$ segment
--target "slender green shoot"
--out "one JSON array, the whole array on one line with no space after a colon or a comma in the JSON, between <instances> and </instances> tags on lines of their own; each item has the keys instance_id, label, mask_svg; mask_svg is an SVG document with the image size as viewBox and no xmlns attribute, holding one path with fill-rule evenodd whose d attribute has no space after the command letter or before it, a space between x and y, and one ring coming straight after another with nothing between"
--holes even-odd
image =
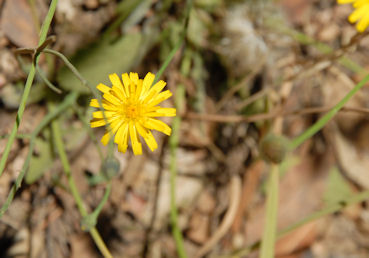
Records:
<instances>
[{"instance_id":1,"label":"slender green shoot","mask_svg":"<svg viewBox=\"0 0 369 258\"><path fill-rule=\"evenodd\" d=\"M172 134L169 139L170 153L171 158L170 161L170 216L172 228L172 232L176 243L178 256L181 258L187 257L184 247L182 234L178 224L178 213L176 205L176 195L175 191L176 187L177 163L176 157L179 139L179 131L181 120L180 116L176 116L173 120L172 127ZM176 92L176 102L177 112L181 113L180 107L184 106L182 103L185 97L185 90L183 85L178 85Z\"/></svg>"},{"instance_id":2,"label":"slender green shoot","mask_svg":"<svg viewBox=\"0 0 369 258\"><path fill-rule=\"evenodd\" d=\"M9 155L11 147L16 137L19 126L22 119L26 104L36 72L36 66L38 62L39 58L39 53L37 53L32 64L25 84L25 88L21 99L17 114L16 120L10 134L9 139L6 145L2 156L0 162L0 177L4 170L6 165L7 159ZM58 0L52 0L49 9L42 26L40 33L39 46L43 44L45 40L53 17L55 12L56 7Z\"/></svg>"},{"instance_id":3,"label":"slender green shoot","mask_svg":"<svg viewBox=\"0 0 369 258\"><path fill-rule=\"evenodd\" d=\"M165 70L170 63L174 56L180 48L184 42L186 36L188 24L189 22L189 16L192 6L192 0L187 0L185 13L184 18L183 29L180 37L174 48L171 50L168 56L165 60L161 67L157 73L154 81L154 85L157 82L162 75Z\"/></svg>"},{"instance_id":4,"label":"slender green shoot","mask_svg":"<svg viewBox=\"0 0 369 258\"><path fill-rule=\"evenodd\" d=\"M72 92L66 97L62 103L58 105L55 109L48 113L38 125L32 133L30 139L29 149L21 170L16 180L11 189L7 199L0 209L0 219L8 208L12 201L14 197L16 192L20 187L25 174L28 168L32 155L35 144L36 139L39 134L44 128L47 125L56 117L64 111L70 106L74 104L79 94Z\"/></svg>"},{"instance_id":5,"label":"slender green shoot","mask_svg":"<svg viewBox=\"0 0 369 258\"><path fill-rule=\"evenodd\" d=\"M106 123L106 128L111 134L111 131L105 115L105 111L104 111L102 103L102 99L96 88L91 86L88 82L79 72L71 62L61 53L57 51L49 49L43 49L42 52L54 55L60 58L72 73L79 79L83 86L87 87L98 101L100 108L101 112L102 110L103 117ZM110 158L113 154L114 145L113 141L109 141L108 151L108 155Z\"/></svg>"},{"instance_id":6,"label":"slender green shoot","mask_svg":"<svg viewBox=\"0 0 369 258\"><path fill-rule=\"evenodd\" d=\"M261 251L260 258L273 258L274 256L275 245L277 226L278 203L279 187L279 170L277 164L272 164L270 173L269 177L267 197L266 210L266 214L264 226L263 235L261 246Z\"/></svg>"},{"instance_id":7,"label":"slender green shoot","mask_svg":"<svg viewBox=\"0 0 369 258\"><path fill-rule=\"evenodd\" d=\"M64 172L67 178L70 191L73 197L76 202L78 209L84 219L88 214L81 197L79 193L75 182L71 172L71 168L68 160L64 145L58 120L56 119L52 121L52 126L53 138L60 158L63 166ZM89 232L98 248L104 257L112 257L112 256L96 228L97 227L92 227ZM110 190L106 192L110 193Z\"/></svg>"},{"instance_id":8,"label":"slender green shoot","mask_svg":"<svg viewBox=\"0 0 369 258\"><path fill-rule=\"evenodd\" d=\"M290 142L289 149L292 150L296 148L306 140L308 139L315 134L327 124L329 120L331 120L340 109L350 100L352 96L362 88L369 80L369 74L357 84L354 87L343 99L339 102L325 115L321 118L314 124L305 131L299 136L294 139Z\"/></svg>"},{"instance_id":9,"label":"slender green shoot","mask_svg":"<svg viewBox=\"0 0 369 258\"><path fill-rule=\"evenodd\" d=\"M62 92L61 90L51 83L43 72L39 67L38 64L36 69L39 75L44 82L50 89L58 94L61 94Z\"/></svg>"},{"instance_id":10,"label":"slender green shoot","mask_svg":"<svg viewBox=\"0 0 369 258\"><path fill-rule=\"evenodd\" d=\"M369 190L358 193L343 202L329 206L319 211L315 212L290 226L289 226L282 230L277 234L277 239L287 235L293 231L306 224L315 221L328 215L332 214L341 210L348 206L360 203L369 199ZM257 250L261 245L261 241L258 241L253 244L247 247L237 251L231 255L223 256L226 257L245 257L253 251Z\"/></svg>"},{"instance_id":11,"label":"slender green shoot","mask_svg":"<svg viewBox=\"0 0 369 258\"><path fill-rule=\"evenodd\" d=\"M111 188L112 186L111 182L109 182L105 190L104 196L98 205L93 212L84 217L82 221L82 229L88 231L92 229L96 225L98 217L102 210L102 209L107 201L111 192Z\"/></svg>"}]
</instances>

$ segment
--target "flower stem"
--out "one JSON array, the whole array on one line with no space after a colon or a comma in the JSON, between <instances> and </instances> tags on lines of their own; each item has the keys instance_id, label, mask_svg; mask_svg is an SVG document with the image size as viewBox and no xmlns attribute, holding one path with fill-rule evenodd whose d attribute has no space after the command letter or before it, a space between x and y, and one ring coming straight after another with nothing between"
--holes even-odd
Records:
<instances>
[{"instance_id":1,"label":"flower stem","mask_svg":"<svg viewBox=\"0 0 369 258\"><path fill-rule=\"evenodd\" d=\"M172 233L176 243L178 256L181 258L187 257L184 247L183 241L183 237L178 224L178 213L176 205L176 185L177 163L176 154L177 152L179 135L179 131L181 120L180 116L176 116L173 120L172 129L172 134L169 139L170 153L170 213L170 217L172 228ZM177 111L180 112L180 108L184 99L185 90L183 85L178 85L176 92L176 103Z\"/></svg>"},{"instance_id":2,"label":"flower stem","mask_svg":"<svg viewBox=\"0 0 369 258\"><path fill-rule=\"evenodd\" d=\"M292 225L287 227L280 231L277 235L277 239L278 239L284 236L302 226L308 223L319 219L323 217L337 212L348 206L362 202L368 200L369 196L369 190L363 191L354 195L343 202L337 204L331 205L319 211L313 213L304 218ZM251 253L252 251L257 250L262 242L258 241L245 248L238 250L229 257L245 257ZM230 256L225 256L228 257Z\"/></svg>"},{"instance_id":3,"label":"flower stem","mask_svg":"<svg viewBox=\"0 0 369 258\"><path fill-rule=\"evenodd\" d=\"M336 113L350 100L352 96L364 86L369 80L369 74L363 78L359 83L355 85L353 89L339 102L325 115L309 128L305 131L299 136L292 140L289 146L289 149L292 150L296 148L306 140L315 134L327 124L329 120L333 118Z\"/></svg>"},{"instance_id":4,"label":"flower stem","mask_svg":"<svg viewBox=\"0 0 369 258\"><path fill-rule=\"evenodd\" d=\"M266 210L266 214L263 233L260 258L274 258L274 253L276 236L277 222L278 204L279 182L279 170L277 164L273 164L270 173L269 177L267 197Z\"/></svg>"},{"instance_id":5,"label":"flower stem","mask_svg":"<svg viewBox=\"0 0 369 258\"><path fill-rule=\"evenodd\" d=\"M65 174L67 177L70 190L73 197L76 202L79 211L83 218L84 217L88 216L87 211L83 203L83 201L79 193L73 177L71 172L71 168L67 156L62 139L60 128L57 118L52 123L52 128L53 136L57 150L61 160ZM97 227L92 227L89 231L95 243L100 251L104 257L112 257L112 256L96 228Z\"/></svg>"},{"instance_id":6,"label":"flower stem","mask_svg":"<svg viewBox=\"0 0 369 258\"><path fill-rule=\"evenodd\" d=\"M181 34L180 38L173 49L171 51L160 68L156 75L155 79L153 83L154 84L157 82L164 72L176 53L182 45L185 39L186 34L189 21L189 16L192 6L192 0L187 0L185 14L184 12L184 17L183 30Z\"/></svg>"},{"instance_id":7,"label":"flower stem","mask_svg":"<svg viewBox=\"0 0 369 258\"><path fill-rule=\"evenodd\" d=\"M36 66L38 62L39 58L39 53L35 55L35 59L31 66L26 82L25 87L20 103L17 114L16 120L10 134L9 139L5 148L2 156L0 162L0 177L5 169L6 162L10 152L11 147L15 139L20 123L22 119L26 104L30 91L35 75L36 70ZM40 34L39 45L42 45L46 38L48 30L55 12L56 7L58 0L52 0L46 17L41 28Z\"/></svg>"},{"instance_id":8,"label":"flower stem","mask_svg":"<svg viewBox=\"0 0 369 258\"><path fill-rule=\"evenodd\" d=\"M87 87L98 101L100 106L100 110L102 111L104 120L105 120L106 124L106 129L110 132L109 126L102 103L102 99L96 88L92 87L88 82L79 72L76 68L68 59L68 58L61 53L57 51L49 49L43 49L42 52L54 55L60 58L72 73L79 79L83 86ZM113 141L109 141L108 150L108 155L110 158L113 154L113 150L114 146Z\"/></svg>"},{"instance_id":9,"label":"flower stem","mask_svg":"<svg viewBox=\"0 0 369 258\"><path fill-rule=\"evenodd\" d=\"M14 197L16 192L20 187L25 174L28 168L32 155L35 144L36 138L45 126L49 124L52 120L70 106L74 104L78 96L77 92L72 92L65 98L63 102L45 116L32 133L30 138L30 142L28 152L25 161L19 174L15 181L5 202L2 206L0 210L0 219L4 213L5 213L12 201Z\"/></svg>"}]
</instances>

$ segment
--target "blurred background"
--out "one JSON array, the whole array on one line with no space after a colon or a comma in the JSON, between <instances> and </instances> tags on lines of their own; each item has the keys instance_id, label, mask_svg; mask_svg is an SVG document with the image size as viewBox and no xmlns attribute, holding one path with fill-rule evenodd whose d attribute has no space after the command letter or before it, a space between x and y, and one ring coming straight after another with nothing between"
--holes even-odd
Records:
<instances>
[{"instance_id":1,"label":"blurred background","mask_svg":"<svg viewBox=\"0 0 369 258\"><path fill-rule=\"evenodd\" d=\"M205 245L207 257L258 257L258 247L249 252L248 247L260 240L264 224L266 183L271 164L260 159L259 141L271 132L291 138L298 136L348 93L364 76L369 67L369 39L366 32L359 34L347 18L353 10L352 5L339 5L333 0L193 0L184 41L162 76L175 96L165 102L165 106L177 106L179 129L175 134L179 146L169 146L167 135L154 133L160 148L153 153L145 146L143 156L134 156L130 150L123 155L114 148L114 168L117 174L112 181L112 192L97 221L97 228L114 257L177 257L176 248L171 232L170 217L170 163L175 162L177 169L176 194L180 228L183 234L185 248L189 257L196 257ZM282 230L318 211L331 207L339 208L304 224L280 238L276 245L276 257L369 257L369 210L367 202L345 205L356 193L369 189L369 88L364 86L323 130L305 142L296 150L286 155L281 168L278 220L278 229ZM49 34L57 38L49 47L66 55L92 86L101 82L110 86L108 74L136 71L142 79L148 71L156 73L180 39L183 27L186 2L178 0L59 0ZM68 190L67 181L52 138L51 129L47 125L37 137L29 168L22 184L8 210L0 219L0 257L101 257L92 239L80 226L81 217ZM38 73L35 78L16 140L12 146L4 174L0 178L0 205L4 202L22 167L29 149L29 136L49 111L50 102L58 106L72 91L78 94L78 102L59 116L65 146L77 186L89 212L96 208L104 193L106 183L100 175L108 149L99 142L105 129L89 129L92 110L88 105L92 95L55 56L41 54L38 68L62 93L57 93L48 88ZM2 155L15 118L32 60L29 55L18 55L13 51L18 48L37 47L39 31L50 4L48 0L0 0L0 155ZM184 89L184 98L178 97L179 89ZM237 178L241 188L230 179ZM163 120L172 125L173 118ZM282 150L272 148L273 154ZM174 104L176 97L181 103Z\"/></svg>"}]
</instances>

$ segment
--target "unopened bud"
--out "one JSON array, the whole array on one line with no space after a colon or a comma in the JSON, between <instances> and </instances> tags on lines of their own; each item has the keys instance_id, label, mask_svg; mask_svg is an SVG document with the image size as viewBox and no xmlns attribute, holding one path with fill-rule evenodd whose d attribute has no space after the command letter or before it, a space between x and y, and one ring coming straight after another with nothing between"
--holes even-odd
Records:
<instances>
[{"instance_id":1,"label":"unopened bud","mask_svg":"<svg viewBox=\"0 0 369 258\"><path fill-rule=\"evenodd\" d=\"M274 134L269 134L263 138L260 143L260 148L259 146L261 157L267 161L274 163L281 163L284 159L287 153L288 147L288 139L282 136L272 135Z\"/></svg>"},{"instance_id":2,"label":"unopened bud","mask_svg":"<svg viewBox=\"0 0 369 258\"><path fill-rule=\"evenodd\" d=\"M120 169L120 164L118 160L114 157L109 157L103 161L101 168L101 170L103 174L107 179L111 179L117 175L119 173Z\"/></svg>"}]
</instances>

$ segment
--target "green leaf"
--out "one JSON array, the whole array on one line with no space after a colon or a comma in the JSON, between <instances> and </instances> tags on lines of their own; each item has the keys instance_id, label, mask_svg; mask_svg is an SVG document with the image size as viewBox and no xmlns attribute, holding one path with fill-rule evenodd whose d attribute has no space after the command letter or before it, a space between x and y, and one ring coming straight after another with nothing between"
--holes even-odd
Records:
<instances>
[{"instance_id":1,"label":"green leaf","mask_svg":"<svg viewBox=\"0 0 369 258\"><path fill-rule=\"evenodd\" d=\"M350 186L344 177L342 176L337 167L333 167L329 173L327 187L324 196L324 201L327 206L332 205L338 204L347 200L354 195L353 194L353 193Z\"/></svg>"},{"instance_id":2,"label":"green leaf","mask_svg":"<svg viewBox=\"0 0 369 258\"><path fill-rule=\"evenodd\" d=\"M46 140L40 139L42 138L37 138L35 141L35 149L36 155L33 155L30 161L29 169L26 174L25 179L26 184L31 184L38 180L44 173L52 167L53 163L52 146L51 148L50 135L48 129L44 135L46 136Z\"/></svg>"},{"instance_id":3,"label":"green leaf","mask_svg":"<svg viewBox=\"0 0 369 258\"><path fill-rule=\"evenodd\" d=\"M78 52L76 56L72 58L72 62L85 79L93 86L95 86L101 83L109 84L108 74L116 73L120 74L124 72L128 72L134 64L141 45L142 36L139 32L134 34L129 34L122 37L113 43L110 43L105 40L98 43L94 44L89 47ZM83 94L89 94L90 90L83 86L75 76L67 67L63 67L59 72L57 76L57 80L63 89L69 91L77 91Z\"/></svg>"}]
</instances>

